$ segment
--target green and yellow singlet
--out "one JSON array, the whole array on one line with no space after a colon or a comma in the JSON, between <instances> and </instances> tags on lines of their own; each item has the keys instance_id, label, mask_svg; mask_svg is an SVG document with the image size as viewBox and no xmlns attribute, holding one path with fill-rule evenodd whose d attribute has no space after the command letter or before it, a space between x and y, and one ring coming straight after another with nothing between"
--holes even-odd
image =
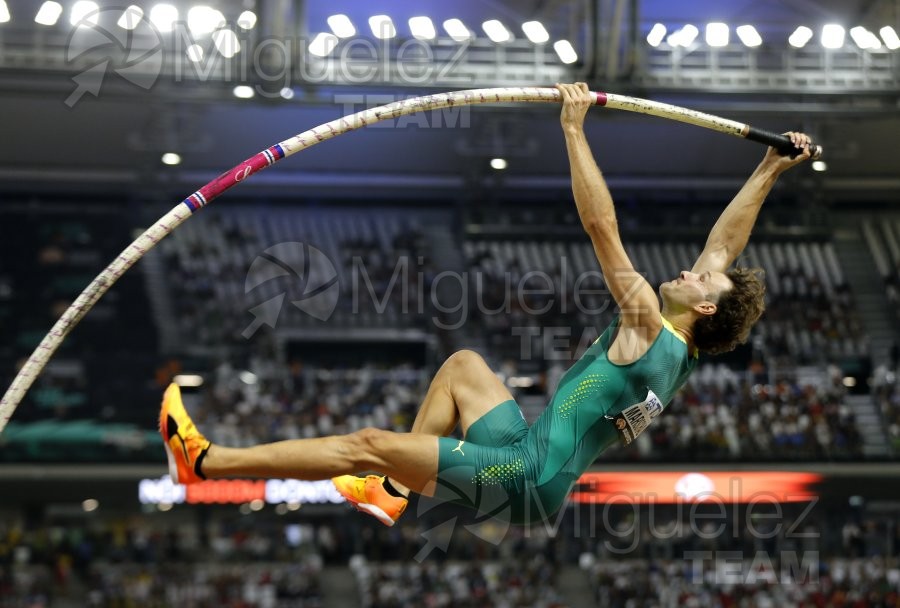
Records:
<instances>
[{"instance_id":1,"label":"green and yellow singlet","mask_svg":"<svg viewBox=\"0 0 900 608\"><path fill-rule=\"evenodd\" d=\"M630 444L663 410L694 369L697 357L665 318L660 332L644 355L630 364L621 365L611 362L607 355L618 328L618 317L565 374L546 409L529 429L514 401L500 404L472 425L464 439L440 438L438 485L437 496L516 523L528 523L545 519L560 508L576 481L603 451L617 441Z\"/></svg>"}]
</instances>

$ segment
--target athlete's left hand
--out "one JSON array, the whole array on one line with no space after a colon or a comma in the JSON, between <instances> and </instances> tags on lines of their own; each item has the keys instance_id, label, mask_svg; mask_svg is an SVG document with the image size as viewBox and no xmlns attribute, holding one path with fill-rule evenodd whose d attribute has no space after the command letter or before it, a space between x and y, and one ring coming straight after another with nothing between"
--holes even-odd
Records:
<instances>
[{"instance_id":1,"label":"athlete's left hand","mask_svg":"<svg viewBox=\"0 0 900 608\"><path fill-rule=\"evenodd\" d=\"M780 153L777 149L770 147L767 151L762 163L771 165L778 174L809 159L811 155L809 148L812 139L806 134L801 132L788 132L783 134L790 138L795 148L801 152L792 159L789 155Z\"/></svg>"},{"instance_id":2,"label":"athlete's left hand","mask_svg":"<svg viewBox=\"0 0 900 608\"><path fill-rule=\"evenodd\" d=\"M563 102L560 119L562 125L564 129L572 129L579 130L583 128L584 118L588 109L594 104L594 100L586 83L582 82L571 84L561 84L557 83L555 87L559 90Z\"/></svg>"}]
</instances>

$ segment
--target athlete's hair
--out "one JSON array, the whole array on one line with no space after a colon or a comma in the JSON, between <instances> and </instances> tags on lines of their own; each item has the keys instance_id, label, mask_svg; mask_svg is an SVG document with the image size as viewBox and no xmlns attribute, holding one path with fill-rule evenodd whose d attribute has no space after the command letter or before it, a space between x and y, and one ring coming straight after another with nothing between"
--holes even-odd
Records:
<instances>
[{"instance_id":1,"label":"athlete's hair","mask_svg":"<svg viewBox=\"0 0 900 608\"><path fill-rule=\"evenodd\" d=\"M764 271L759 268L746 268L738 267L725 272L733 284L732 288L720 294L715 313L701 318L696 321L693 328L694 345L702 352L713 355L728 352L747 341L752 326L758 320L765 310L765 297Z\"/></svg>"}]
</instances>

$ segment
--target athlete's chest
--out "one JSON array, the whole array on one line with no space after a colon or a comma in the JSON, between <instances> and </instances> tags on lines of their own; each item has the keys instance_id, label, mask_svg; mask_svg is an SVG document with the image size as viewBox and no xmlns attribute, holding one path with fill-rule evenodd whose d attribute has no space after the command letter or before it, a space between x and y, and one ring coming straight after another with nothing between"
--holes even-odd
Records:
<instances>
[{"instance_id":1,"label":"athlete's chest","mask_svg":"<svg viewBox=\"0 0 900 608\"><path fill-rule=\"evenodd\" d=\"M557 418L566 419L576 414L583 420L585 416L599 418L620 407L618 402L623 394L629 392L628 387L635 383L640 384L640 379L632 378L631 369L617 367L604 360L598 360L573 374L563 379L553 401L553 408Z\"/></svg>"}]
</instances>

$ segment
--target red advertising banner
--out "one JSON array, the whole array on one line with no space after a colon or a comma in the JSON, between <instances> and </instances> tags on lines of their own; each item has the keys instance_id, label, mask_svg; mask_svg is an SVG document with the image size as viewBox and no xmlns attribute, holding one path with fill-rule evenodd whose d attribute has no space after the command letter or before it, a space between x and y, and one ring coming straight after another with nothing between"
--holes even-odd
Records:
<instances>
[{"instance_id":1,"label":"red advertising banner","mask_svg":"<svg viewBox=\"0 0 900 608\"><path fill-rule=\"evenodd\" d=\"M822 480L822 476L814 473L779 471L671 472L643 472L592 472L583 474L579 479L571 497L574 502L587 503L654 503L659 504L689 502L753 503L765 501L772 502L799 502L812 500L819 494L813 486Z\"/></svg>"},{"instance_id":2,"label":"red advertising banner","mask_svg":"<svg viewBox=\"0 0 900 608\"><path fill-rule=\"evenodd\" d=\"M718 503L799 502L812 500L819 495L816 485L824 479L821 474L783 471L665 472L621 472L588 472L580 477L571 495L571 501L578 503L662 504L714 502ZM261 499L269 504L292 503L340 503L345 501L335 490L330 481L309 482L294 480L212 480L189 486L174 484L167 475L159 479L144 479L139 484L139 500L145 504L239 504Z\"/></svg>"}]
</instances>

